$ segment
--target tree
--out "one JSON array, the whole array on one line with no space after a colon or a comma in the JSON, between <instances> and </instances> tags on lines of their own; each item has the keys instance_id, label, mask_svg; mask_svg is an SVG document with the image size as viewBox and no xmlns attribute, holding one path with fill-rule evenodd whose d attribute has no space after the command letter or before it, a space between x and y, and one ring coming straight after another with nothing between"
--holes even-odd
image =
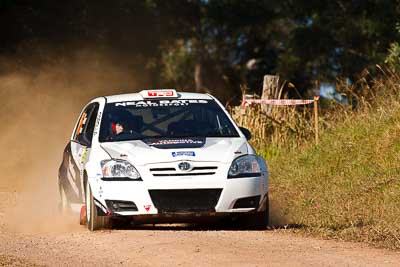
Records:
<instances>
[{"instance_id":1,"label":"tree","mask_svg":"<svg viewBox=\"0 0 400 267\"><path fill-rule=\"evenodd\" d=\"M139 71L150 78L142 81L143 87L175 87L179 89L211 92L225 101L240 95L240 85L245 84L256 93L261 91L262 77L266 74L278 74L282 79L292 81L304 96L311 89L315 81L332 82L339 76L354 81L362 70L384 61L391 43L391 58L396 59L398 35L393 30L400 14L399 0L340 0L336 1L320 0L169 0L140 0L136 1L118 0L111 2L103 0L73 0L66 2L46 0L27 1L19 0L1 0L0 5L0 54L16 54L26 62L27 58L34 56L40 59L32 62L52 60L61 56L68 57L71 52L87 46L106 54L125 68ZM47 51L54 51L55 55L47 56Z\"/></svg>"},{"instance_id":2,"label":"tree","mask_svg":"<svg viewBox=\"0 0 400 267\"><path fill-rule=\"evenodd\" d=\"M391 42L390 46L387 57L386 56L385 62L389 67L392 71L400 71L400 42L398 41L396 41L392 43ZM399 37L400 35L400 23L398 23L396 27Z\"/></svg>"},{"instance_id":3,"label":"tree","mask_svg":"<svg viewBox=\"0 0 400 267\"><path fill-rule=\"evenodd\" d=\"M286 77L298 84L303 84L303 92L311 85L313 80L334 82L337 77L343 77L352 80L356 80L359 73L364 69L380 63L384 60L388 44L396 38L393 29L400 11L398 1L392 0L380 1L376 0L358 1L286 1L286 12L290 14L289 19L293 21L295 26L292 30L284 53L280 53L278 71Z\"/></svg>"}]
</instances>

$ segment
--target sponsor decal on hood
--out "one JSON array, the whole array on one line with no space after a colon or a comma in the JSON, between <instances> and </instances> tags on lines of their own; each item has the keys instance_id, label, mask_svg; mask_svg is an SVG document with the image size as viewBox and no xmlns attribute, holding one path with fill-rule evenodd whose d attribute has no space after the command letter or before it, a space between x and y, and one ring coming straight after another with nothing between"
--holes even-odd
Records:
<instances>
[{"instance_id":1,"label":"sponsor decal on hood","mask_svg":"<svg viewBox=\"0 0 400 267\"><path fill-rule=\"evenodd\" d=\"M183 138L176 140L176 138L167 140L162 139L163 142L159 142L160 139L154 139L148 142L157 146L149 146L143 140L139 140L120 142L101 143L101 147L108 153L111 158L127 160L134 165L143 165L151 163L174 162L181 162L182 160L191 161L218 162L231 163L234 158L248 153L248 147L244 138L231 138L227 139L213 138L208 138L205 140L199 138L201 142L195 138ZM189 145L202 145L202 147L185 149ZM182 144L185 148L179 147L180 148L165 149L166 147L173 146L181 146ZM156 147L161 145L161 149ZM234 152L241 152L239 154ZM191 143L195 141L195 144Z\"/></svg>"},{"instance_id":2,"label":"sponsor decal on hood","mask_svg":"<svg viewBox=\"0 0 400 267\"><path fill-rule=\"evenodd\" d=\"M195 157L195 152L193 151L176 151L178 152L173 152L171 153L173 157L186 156Z\"/></svg>"},{"instance_id":3,"label":"sponsor decal on hood","mask_svg":"<svg viewBox=\"0 0 400 267\"><path fill-rule=\"evenodd\" d=\"M170 148L199 148L204 146L206 138L204 137L192 137L190 138L164 138L160 139L156 138L144 139L143 142L144 142L148 145L153 147L165 149ZM194 157L194 153L193 151L193 155Z\"/></svg>"}]
</instances>

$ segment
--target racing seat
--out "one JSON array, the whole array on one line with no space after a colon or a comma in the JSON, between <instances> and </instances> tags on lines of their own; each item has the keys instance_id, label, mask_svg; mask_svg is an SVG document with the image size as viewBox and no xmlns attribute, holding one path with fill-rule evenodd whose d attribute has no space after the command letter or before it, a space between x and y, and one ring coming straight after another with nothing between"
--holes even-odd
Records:
<instances>
[{"instance_id":1,"label":"racing seat","mask_svg":"<svg viewBox=\"0 0 400 267\"><path fill-rule=\"evenodd\" d=\"M168 134L172 136L201 136L206 135L212 131L212 126L210 123L202 121L188 120L182 120L184 121L173 122L168 125Z\"/></svg>"},{"instance_id":2,"label":"racing seat","mask_svg":"<svg viewBox=\"0 0 400 267\"><path fill-rule=\"evenodd\" d=\"M172 136L187 136L191 134L189 133L193 133L194 129L194 121L192 120L182 120L184 121L173 122L168 125L168 134Z\"/></svg>"},{"instance_id":3,"label":"racing seat","mask_svg":"<svg viewBox=\"0 0 400 267\"><path fill-rule=\"evenodd\" d=\"M132 133L134 132L139 133L143 126L143 120L142 116L141 116L132 115L128 117L130 118L126 118L125 123L126 121L125 130L128 133Z\"/></svg>"}]
</instances>

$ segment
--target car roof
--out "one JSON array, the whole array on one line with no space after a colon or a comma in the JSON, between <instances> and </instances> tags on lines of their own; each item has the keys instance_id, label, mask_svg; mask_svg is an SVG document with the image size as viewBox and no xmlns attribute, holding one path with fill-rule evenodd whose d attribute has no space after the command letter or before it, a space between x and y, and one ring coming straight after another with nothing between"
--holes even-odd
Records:
<instances>
[{"instance_id":1,"label":"car roof","mask_svg":"<svg viewBox=\"0 0 400 267\"><path fill-rule=\"evenodd\" d=\"M143 94L137 93L130 93L126 94L122 94L106 96L105 97L108 103L120 102L127 101L138 101L145 100L142 95ZM213 98L208 94L199 93L183 92L177 92L178 96L177 98L171 98L174 99L207 99L212 100ZM166 99L164 98L153 98L149 99L145 99L147 100L162 99Z\"/></svg>"}]
</instances>

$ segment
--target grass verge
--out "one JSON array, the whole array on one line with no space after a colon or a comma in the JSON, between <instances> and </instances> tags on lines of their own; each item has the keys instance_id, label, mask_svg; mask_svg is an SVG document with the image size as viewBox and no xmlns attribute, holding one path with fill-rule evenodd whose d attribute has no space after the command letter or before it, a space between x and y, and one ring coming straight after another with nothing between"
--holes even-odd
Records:
<instances>
[{"instance_id":1,"label":"grass verge","mask_svg":"<svg viewBox=\"0 0 400 267\"><path fill-rule=\"evenodd\" d=\"M327 237L355 241L363 241L377 246L400 250L400 103L395 99L386 102L384 106L348 116L334 127L323 134L319 145L306 148L287 151L281 150L269 159L270 177L270 188L273 205L280 208L273 213L280 218L284 218L285 223L298 225L302 225L302 230ZM270 149L261 149L259 153L267 155L271 154Z\"/></svg>"}]
</instances>

